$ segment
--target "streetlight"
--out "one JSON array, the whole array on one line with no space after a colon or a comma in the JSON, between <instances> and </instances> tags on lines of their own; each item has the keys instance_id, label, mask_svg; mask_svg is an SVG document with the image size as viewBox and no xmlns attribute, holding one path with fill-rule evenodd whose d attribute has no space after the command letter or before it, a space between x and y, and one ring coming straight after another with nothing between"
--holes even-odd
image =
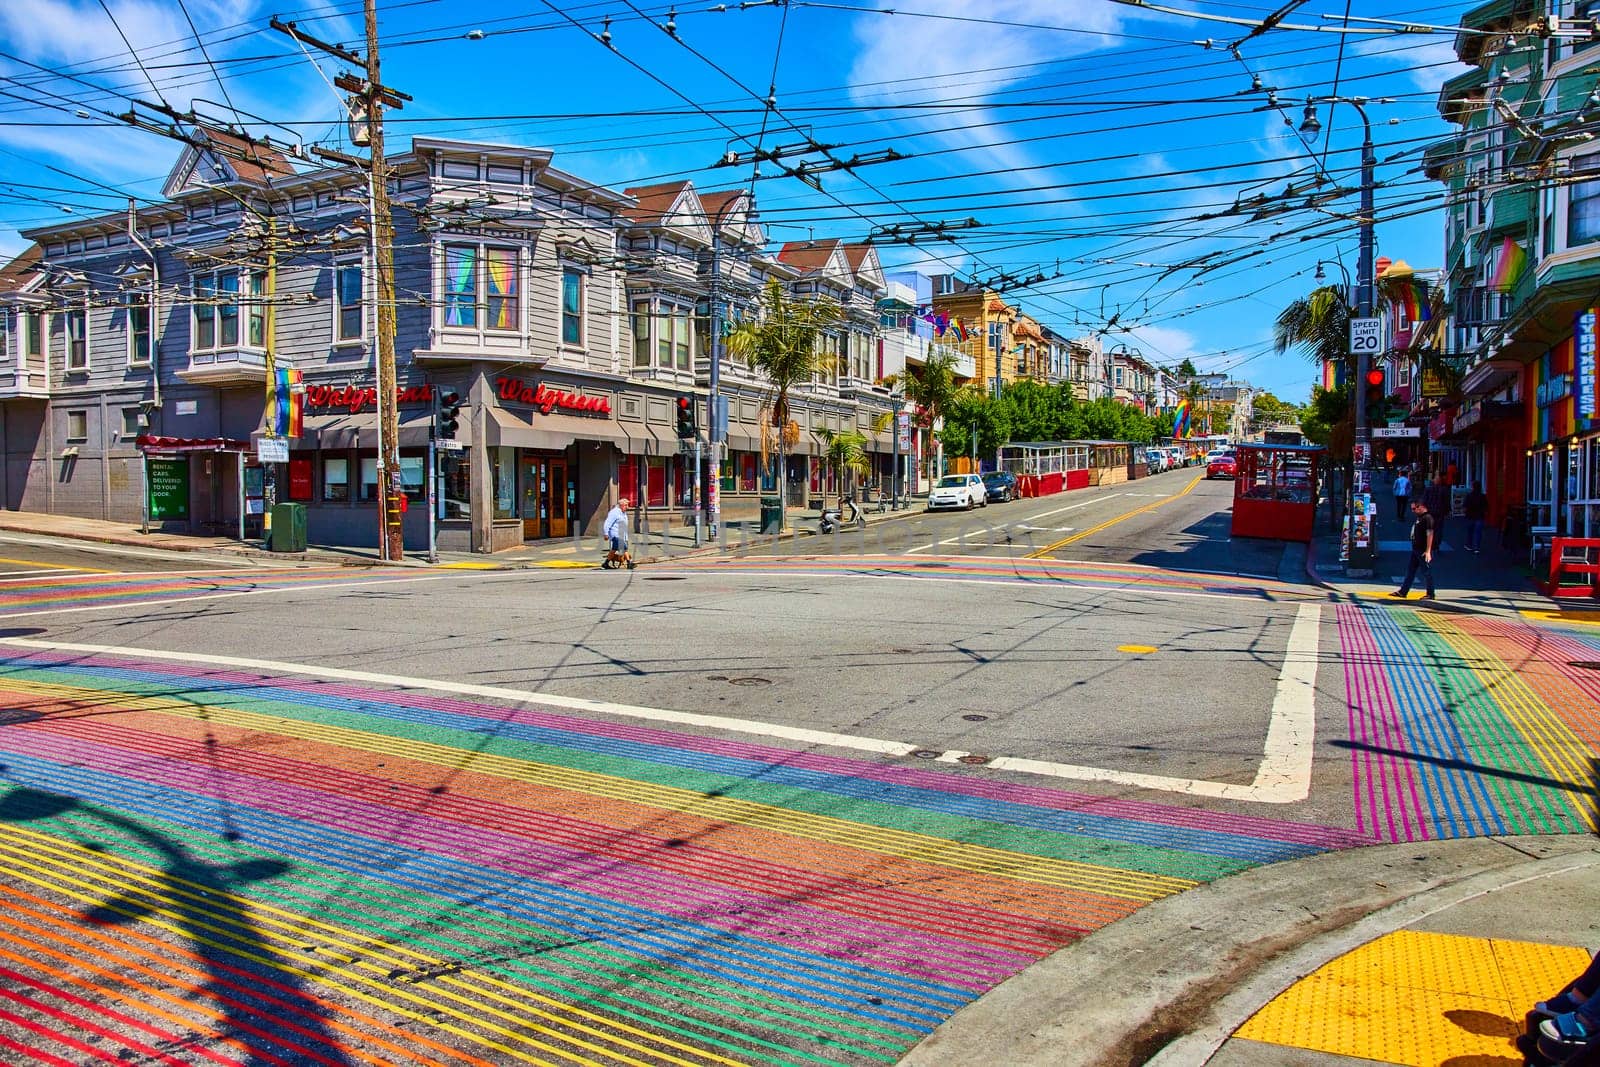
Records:
<instances>
[{"instance_id":1,"label":"streetlight","mask_svg":"<svg viewBox=\"0 0 1600 1067\"><path fill-rule=\"evenodd\" d=\"M1356 318L1370 318L1373 308L1374 266L1374 180L1375 159L1370 120L1363 106L1370 101L1364 97L1326 96L1307 98L1299 131L1304 136L1314 136L1323 129L1317 115L1317 103L1348 104L1360 114L1364 130L1361 157L1360 205L1358 219L1359 246L1356 279ZM1369 491L1370 431L1364 384L1370 365L1370 354L1364 346L1356 352L1354 403L1354 457L1356 472L1350 493ZM1376 549L1376 539L1370 507L1366 518L1370 526L1364 545L1356 539L1353 507L1346 509L1352 523L1349 541L1347 574L1354 577L1370 576L1373 572Z\"/></svg>"},{"instance_id":2,"label":"streetlight","mask_svg":"<svg viewBox=\"0 0 1600 1067\"><path fill-rule=\"evenodd\" d=\"M1325 281L1327 276L1323 266L1330 263L1337 267L1345 282L1346 292L1350 290L1350 274L1340 260L1318 260L1316 266L1313 280L1320 282Z\"/></svg>"}]
</instances>

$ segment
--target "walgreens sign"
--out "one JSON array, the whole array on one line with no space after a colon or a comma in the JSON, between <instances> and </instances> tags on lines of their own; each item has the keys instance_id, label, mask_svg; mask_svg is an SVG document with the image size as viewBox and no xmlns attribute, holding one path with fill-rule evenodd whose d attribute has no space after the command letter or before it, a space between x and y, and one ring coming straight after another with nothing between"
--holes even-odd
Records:
<instances>
[{"instance_id":1,"label":"walgreens sign","mask_svg":"<svg viewBox=\"0 0 1600 1067\"><path fill-rule=\"evenodd\" d=\"M511 378L501 377L496 379L497 395L501 402L522 404L532 406L544 414L549 414L558 409L581 414L600 415L611 415L611 410L608 396L590 396L577 392L571 392L551 389L542 383L535 384Z\"/></svg>"}]
</instances>

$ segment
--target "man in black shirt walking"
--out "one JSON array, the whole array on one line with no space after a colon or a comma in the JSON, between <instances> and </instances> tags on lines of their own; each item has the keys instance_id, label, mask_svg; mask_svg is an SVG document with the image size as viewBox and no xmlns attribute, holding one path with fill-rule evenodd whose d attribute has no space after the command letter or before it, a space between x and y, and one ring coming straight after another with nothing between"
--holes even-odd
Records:
<instances>
[{"instance_id":1,"label":"man in black shirt walking","mask_svg":"<svg viewBox=\"0 0 1600 1067\"><path fill-rule=\"evenodd\" d=\"M1434 579L1431 570L1431 560L1434 544L1434 521L1423 500L1413 500L1411 506L1414 520L1410 535L1411 549L1407 573L1401 587L1394 595L1400 598L1407 598L1419 568L1423 574L1426 592L1423 599L1433 599L1435 595Z\"/></svg>"}]
</instances>

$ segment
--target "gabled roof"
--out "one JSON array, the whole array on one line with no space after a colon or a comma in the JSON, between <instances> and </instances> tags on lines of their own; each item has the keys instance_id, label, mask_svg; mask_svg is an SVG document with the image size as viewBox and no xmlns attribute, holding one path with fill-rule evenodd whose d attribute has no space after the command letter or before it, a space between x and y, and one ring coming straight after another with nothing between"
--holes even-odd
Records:
<instances>
[{"instance_id":1,"label":"gabled roof","mask_svg":"<svg viewBox=\"0 0 1600 1067\"><path fill-rule=\"evenodd\" d=\"M733 235L754 247L765 245L765 236L761 228L751 216L753 201L747 189L735 188L700 192L699 197L708 219L721 233Z\"/></svg>"},{"instance_id":2,"label":"gabled roof","mask_svg":"<svg viewBox=\"0 0 1600 1067\"><path fill-rule=\"evenodd\" d=\"M806 272L825 269L832 263L839 252L842 241L838 239L822 239L824 240L794 241L785 243L779 252L777 257L780 262L799 270ZM848 261L843 265L848 266Z\"/></svg>"},{"instance_id":3,"label":"gabled roof","mask_svg":"<svg viewBox=\"0 0 1600 1067\"><path fill-rule=\"evenodd\" d=\"M293 177L296 172L286 156L278 150L232 133L201 126L189 127L193 143L183 152L164 185L163 194L169 198L190 189L238 183L266 186L278 178Z\"/></svg>"},{"instance_id":4,"label":"gabled roof","mask_svg":"<svg viewBox=\"0 0 1600 1067\"><path fill-rule=\"evenodd\" d=\"M42 276L42 272L37 269L43 258L41 245L33 244L0 269L0 293L18 292L28 286L30 282L37 282Z\"/></svg>"},{"instance_id":5,"label":"gabled roof","mask_svg":"<svg viewBox=\"0 0 1600 1067\"><path fill-rule=\"evenodd\" d=\"M645 225L660 224L664 218L670 214L685 190L692 186L688 180L628 188L624 190L625 195L633 197L636 202L635 206L624 211L625 215L635 222Z\"/></svg>"}]
</instances>

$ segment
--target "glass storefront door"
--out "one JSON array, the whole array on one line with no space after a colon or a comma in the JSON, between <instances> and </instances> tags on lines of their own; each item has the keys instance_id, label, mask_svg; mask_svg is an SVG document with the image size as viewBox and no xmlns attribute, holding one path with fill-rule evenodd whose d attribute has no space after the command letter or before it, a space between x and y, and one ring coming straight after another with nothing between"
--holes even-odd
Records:
<instances>
[{"instance_id":1,"label":"glass storefront door","mask_svg":"<svg viewBox=\"0 0 1600 1067\"><path fill-rule=\"evenodd\" d=\"M523 540L564 537L569 533L569 522L575 503L575 482L569 479L567 459L523 452L520 462L520 513L523 523Z\"/></svg>"}]
</instances>

